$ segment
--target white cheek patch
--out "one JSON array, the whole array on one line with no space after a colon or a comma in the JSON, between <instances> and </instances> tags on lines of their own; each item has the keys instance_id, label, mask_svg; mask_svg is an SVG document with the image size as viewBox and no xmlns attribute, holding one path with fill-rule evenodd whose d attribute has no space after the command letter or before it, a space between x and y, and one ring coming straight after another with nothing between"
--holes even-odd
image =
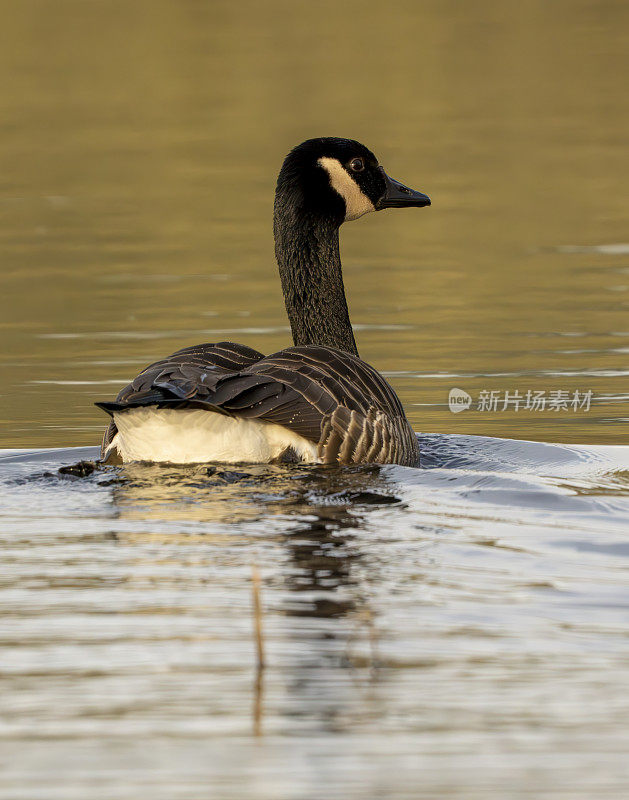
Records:
<instances>
[{"instance_id":1,"label":"white cheek patch","mask_svg":"<svg viewBox=\"0 0 629 800\"><path fill-rule=\"evenodd\" d=\"M375 207L369 198L365 195L356 182L348 173L337 159L328 157L320 157L317 162L328 172L331 187L345 200L346 212L345 221L352 221L367 213L375 211Z\"/></svg>"}]
</instances>

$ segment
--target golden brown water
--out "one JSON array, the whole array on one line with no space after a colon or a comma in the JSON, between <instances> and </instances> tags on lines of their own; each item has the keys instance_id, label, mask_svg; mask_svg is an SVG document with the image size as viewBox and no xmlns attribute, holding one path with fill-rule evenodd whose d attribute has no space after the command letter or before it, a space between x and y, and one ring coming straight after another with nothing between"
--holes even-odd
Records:
<instances>
[{"instance_id":1,"label":"golden brown water","mask_svg":"<svg viewBox=\"0 0 629 800\"><path fill-rule=\"evenodd\" d=\"M625 2L396 2L386 9L377 3L32 2L3 3L0 195L0 241L2 264L2 446L81 446L98 442L104 417L91 403L111 396L146 363L196 341L234 339L270 353L290 343L273 255L271 215L275 175L288 148L312 135L341 135L363 139L392 174L431 194L432 209L385 212L344 227L342 245L348 297L362 355L391 378L416 429L568 442L622 442L629 409L629 235L627 231L628 109L626 96L628 8ZM590 412L450 412L446 401L450 387L466 389L476 401L481 390L593 390L596 397Z\"/></svg>"},{"instance_id":2,"label":"golden brown water","mask_svg":"<svg viewBox=\"0 0 629 800\"><path fill-rule=\"evenodd\" d=\"M2 354L0 358L0 800L311 800L326 797L347 800L625 800L629 795L629 571L629 449L624 431L629 419L629 232L627 226L629 4L610 0L265 2L210 0L0 0L0 278ZM416 430L441 432L420 436L423 469L240 466L66 468L94 457L105 420L92 401L111 397L145 364L187 344L232 338L269 353L290 343L273 253L271 214L275 176L287 149L310 135L356 137L373 149L391 174L432 195L432 209L381 212L343 228L342 247L348 296L361 354L391 378ZM476 411L480 391L589 391L596 394L590 411ZM257 674L250 588L253 565L260 571L267 669ZM454 386L473 395L474 408L454 415L447 396ZM509 439L580 443L571 448Z\"/></svg>"}]
</instances>

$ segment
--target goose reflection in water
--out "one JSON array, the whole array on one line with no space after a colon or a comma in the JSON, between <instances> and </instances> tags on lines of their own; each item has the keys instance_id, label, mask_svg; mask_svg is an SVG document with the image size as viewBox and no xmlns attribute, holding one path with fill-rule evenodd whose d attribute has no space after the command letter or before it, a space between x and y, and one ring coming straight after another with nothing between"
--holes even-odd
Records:
<instances>
[{"instance_id":1,"label":"goose reflection in water","mask_svg":"<svg viewBox=\"0 0 629 800\"><path fill-rule=\"evenodd\" d=\"M144 531L135 526L126 533L121 530L116 535L129 541L223 544L232 547L235 543L249 545L249 560L262 559L281 573L285 585L291 592L283 610L290 616L336 617L356 609L360 603L360 579L355 569L363 563L358 535L370 511L398 501L375 466L344 468L319 466L269 465L178 467L136 463L112 470L113 501L118 520L153 523ZM192 523L187 530L180 525L186 522ZM278 544L285 553L278 558ZM242 560L243 552L240 547L237 560Z\"/></svg>"},{"instance_id":2,"label":"goose reflection in water","mask_svg":"<svg viewBox=\"0 0 629 800\"><path fill-rule=\"evenodd\" d=\"M373 612L368 603L369 588L377 579L377 565L365 555L361 542L372 511L397 502L378 467L308 467L289 465L175 467L135 464L114 470L113 497L117 518L134 524L127 534L118 526L117 536L130 543L169 544L181 545L159 553L160 564L172 559L172 574L187 583L193 577L181 572L189 545L194 545L195 561L205 563L213 592L222 581L225 591L239 596L251 577L251 565L259 567L263 577L262 594L268 670L256 672L253 686L254 732L262 731L263 689L270 673L283 675L286 691L284 715L305 724L314 719L325 728L336 728L347 718L357 679L374 675L357 668L374 666ZM147 558L154 563L155 551L136 553L145 568ZM144 531L137 530L139 521L149 523ZM252 669L255 664L252 633ZM370 713L366 704L359 713Z\"/></svg>"}]
</instances>

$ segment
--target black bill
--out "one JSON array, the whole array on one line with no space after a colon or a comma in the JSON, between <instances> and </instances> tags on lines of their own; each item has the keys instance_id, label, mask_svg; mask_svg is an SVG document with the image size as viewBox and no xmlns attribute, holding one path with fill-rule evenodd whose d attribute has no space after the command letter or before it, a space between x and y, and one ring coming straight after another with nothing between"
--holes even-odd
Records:
<instances>
[{"instance_id":1,"label":"black bill","mask_svg":"<svg viewBox=\"0 0 629 800\"><path fill-rule=\"evenodd\" d=\"M413 207L421 207L431 205L430 198L425 194L416 190L411 189L400 182L388 176L382 167L380 167L381 172L385 180L386 189L384 194L375 206L377 210L388 208Z\"/></svg>"}]
</instances>

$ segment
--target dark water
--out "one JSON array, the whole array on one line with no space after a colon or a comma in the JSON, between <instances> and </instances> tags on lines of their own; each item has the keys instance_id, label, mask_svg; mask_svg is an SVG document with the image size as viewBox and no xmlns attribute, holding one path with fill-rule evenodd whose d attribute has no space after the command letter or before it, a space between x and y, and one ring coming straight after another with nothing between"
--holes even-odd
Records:
<instances>
[{"instance_id":1,"label":"dark water","mask_svg":"<svg viewBox=\"0 0 629 800\"><path fill-rule=\"evenodd\" d=\"M622 0L418 0L319 2L196 0L0 0L0 337L0 678L0 796L9 800L107 800L385 798L624 800L629 794L629 541L629 388L629 235L627 227L629 6ZM422 439L423 469L220 467L64 468L94 458L105 420L92 401L109 398L147 363L193 342L234 339L268 353L286 346L289 334L273 258L271 214L275 175L288 148L316 134L357 137L374 150L390 173L431 195L433 208L373 214L341 232L349 304L362 356L390 378ZM504 398L593 392L588 406L518 410ZM266 670L257 673L252 598L252 570L261 573ZM453 387L469 393L472 407L455 415L447 404ZM492 410L479 411L480 397L500 396Z\"/></svg>"},{"instance_id":2,"label":"dark water","mask_svg":"<svg viewBox=\"0 0 629 800\"><path fill-rule=\"evenodd\" d=\"M349 136L365 141L391 174L431 194L432 209L390 211L344 226L341 241L349 304L362 356L391 378L417 430L595 444L624 442L629 409L629 241L625 174L629 174L627 91L629 5L623 0L528 0L524 2L435 0L316 2L199 0L76 0L0 2L4 23L0 32L0 256L1 270L0 447L95 445L105 420L92 401L110 397L146 364L188 344L232 338L269 354L287 345L289 335L273 254L271 218L275 176L287 150L316 134ZM592 391L596 398L588 412L506 411L451 414L446 401L452 387L464 389L477 401L481 391Z\"/></svg>"}]
</instances>

